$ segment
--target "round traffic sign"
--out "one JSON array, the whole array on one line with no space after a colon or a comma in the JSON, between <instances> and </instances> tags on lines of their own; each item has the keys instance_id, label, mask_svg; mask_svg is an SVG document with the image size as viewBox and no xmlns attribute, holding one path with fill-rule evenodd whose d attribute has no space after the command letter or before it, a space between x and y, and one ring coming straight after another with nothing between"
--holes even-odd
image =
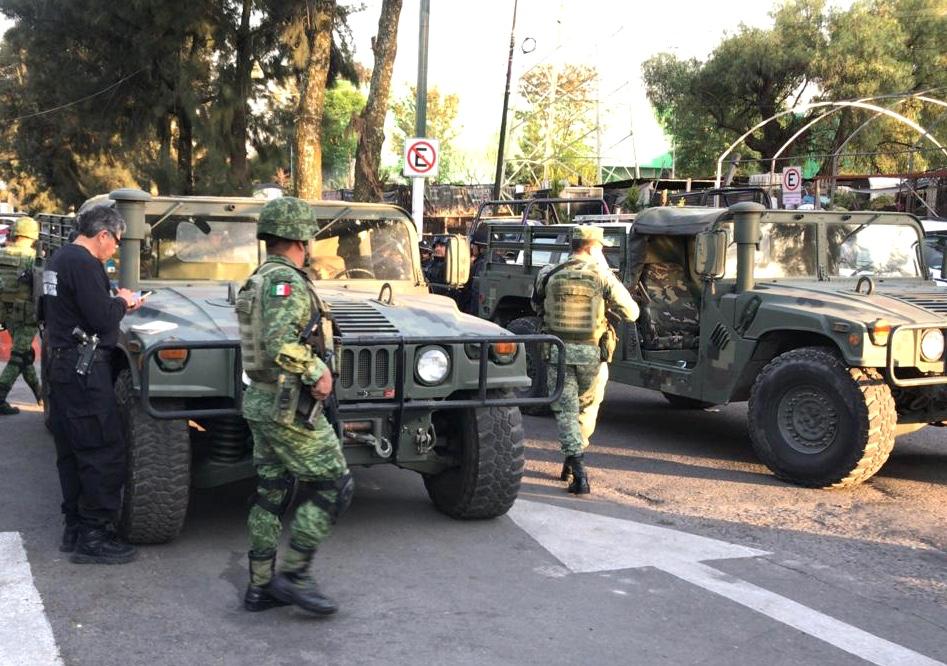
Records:
<instances>
[{"instance_id":1,"label":"round traffic sign","mask_svg":"<svg viewBox=\"0 0 947 666\"><path fill-rule=\"evenodd\" d=\"M802 177L801 170L797 167L786 167L782 173L782 189L787 192L794 192L800 190L802 183Z\"/></svg>"},{"instance_id":2,"label":"round traffic sign","mask_svg":"<svg viewBox=\"0 0 947 666\"><path fill-rule=\"evenodd\" d=\"M419 174L424 174L429 172L435 167L437 160L437 153L435 148L429 141L417 141L408 146L407 152L407 157L410 169Z\"/></svg>"}]
</instances>

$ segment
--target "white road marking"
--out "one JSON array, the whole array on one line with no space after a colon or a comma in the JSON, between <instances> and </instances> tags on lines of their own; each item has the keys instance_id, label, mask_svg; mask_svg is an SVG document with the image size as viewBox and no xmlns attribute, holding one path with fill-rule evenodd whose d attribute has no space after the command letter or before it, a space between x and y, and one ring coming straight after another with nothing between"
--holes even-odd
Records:
<instances>
[{"instance_id":1,"label":"white road marking","mask_svg":"<svg viewBox=\"0 0 947 666\"><path fill-rule=\"evenodd\" d=\"M0 664L7 666L36 666L59 665L63 663L44 609L42 600L34 584L29 563L19 532L0 532Z\"/></svg>"},{"instance_id":2,"label":"white road marking","mask_svg":"<svg viewBox=\"0 0 947 666\"><path fill-rule=\"evenodd\" d=\"M519 499L508 513L514 522L574 573L600 572L643 567L654 567L760 613L879 666L945 666L944 664L764 589L726 574L702 563L709 560L763 556L766 552L675 530Z\"/></svg>"}]
</instances>

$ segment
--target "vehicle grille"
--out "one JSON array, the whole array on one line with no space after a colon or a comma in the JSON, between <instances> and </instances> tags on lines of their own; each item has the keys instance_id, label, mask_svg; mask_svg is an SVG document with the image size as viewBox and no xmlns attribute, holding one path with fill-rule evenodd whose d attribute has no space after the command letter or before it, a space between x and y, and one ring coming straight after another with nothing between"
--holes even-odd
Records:
<instances>
[{"instance_id":1,"label":"vehicle grille","mask_svg":"<svg viewBox=\"0 0 947 666\"><path fill-rule=\"evenodd\" d=\"M892 297L939 314L943 314L947 315L947 293L933 292L911 292L895 293L883 292L885 296Z\"/></svg>"},{"instance_id":2,"label":"vehicle grille","mask_svg":"<svg viewBox=\"0 0 947 666\"><path fill-rule=\"evenodd\" d=\"M391 387L393 383L391 375L393 349L387 348L366 348L358 350L346 349L342 350L340 382L343 389L382 389Z\"/></svg>"},{"instance_id":3,"label":"vehicle grille","mask_svg":"<svg viewBox=\"0 0 947 666\"><path fill-rule=\"evenodd\" d=\"M351 335L376 334L397 333L397 328L380 312L368 303L362 302L342 300L326 300L330 307L332 319L342 336Z\"/></svg>"}]
</instances>

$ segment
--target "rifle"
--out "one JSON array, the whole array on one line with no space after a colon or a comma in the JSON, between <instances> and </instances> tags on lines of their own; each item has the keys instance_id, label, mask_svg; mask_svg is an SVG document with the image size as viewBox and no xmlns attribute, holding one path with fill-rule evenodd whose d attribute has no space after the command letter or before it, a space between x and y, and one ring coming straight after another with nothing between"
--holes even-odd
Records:
<instances>
[{"instance_id":1,"label":"rifle","mask_svg":"<svg viewBox=\"0 0 947 666\"><path fill-rule=\"evenodd\" d=\"M337 377L337 371L331 318L324 314L322 303L318 300L312 316L300 336L300 342L311 347L313 351L327 366L334 379ZM341 426L338 416L338 401L333 382L333 391L322 401L317 401L307 392L301 392L297 410L301 414L303 423L309 430L315 430L315 422L319 415L324 413L327 420L340 438L342 437Z\"/></svg>"}]
</instances>

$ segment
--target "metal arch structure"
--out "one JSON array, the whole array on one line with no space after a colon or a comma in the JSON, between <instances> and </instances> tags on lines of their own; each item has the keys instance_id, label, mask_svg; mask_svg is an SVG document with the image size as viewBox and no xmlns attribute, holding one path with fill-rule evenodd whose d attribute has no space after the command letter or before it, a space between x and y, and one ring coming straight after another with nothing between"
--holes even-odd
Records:
<instances>
[{"instance_id":1,"label":"metal arch structure","mask_svg":"<svg viewBox=\"0 0 947 666\"><path fill-rule=\"evenodd\" d=\"M847 108L861 108L888 116L910 127L931 141L947 156L947 150L924 128L908 118L889 109L872 104L855 100L857 101L827 102L818 102L802 104L776 114L762 121L743 134L726 149L718 158L716 168L715 187L720 188L722 164L727 155L753 133L770 122L789 114L816 108L834 107ZM827 113L819 118L827 117Z\"/></svg>"},{"instance_id":2,"label":"metal arch structure","mask_svg":"<svg viewBox=\"0 0 947 666\"><path fill-rule=\"evenodd\" d=\"M770 163L770 181L771 183L775 172L776 161L782 154L796 139L813 126L830 116L846 108L842 106L838 106L829 110L813 119L788 139L772 157ZM883 95L858 99L857 102L869 102L875 100L896 98L896 105L914 99L947 107L947 102L925 96L922 92L913 94L893 95ZM850 133L830 158L835 161L850 141L858 135L861 131L875 120L885 114L876 112ZM913 149L917 149L923 139L932 136L928 129L924 128L922 134L914 144ZM943 150L935 140L934 144Z\"/></svg>"}]
</instances>

